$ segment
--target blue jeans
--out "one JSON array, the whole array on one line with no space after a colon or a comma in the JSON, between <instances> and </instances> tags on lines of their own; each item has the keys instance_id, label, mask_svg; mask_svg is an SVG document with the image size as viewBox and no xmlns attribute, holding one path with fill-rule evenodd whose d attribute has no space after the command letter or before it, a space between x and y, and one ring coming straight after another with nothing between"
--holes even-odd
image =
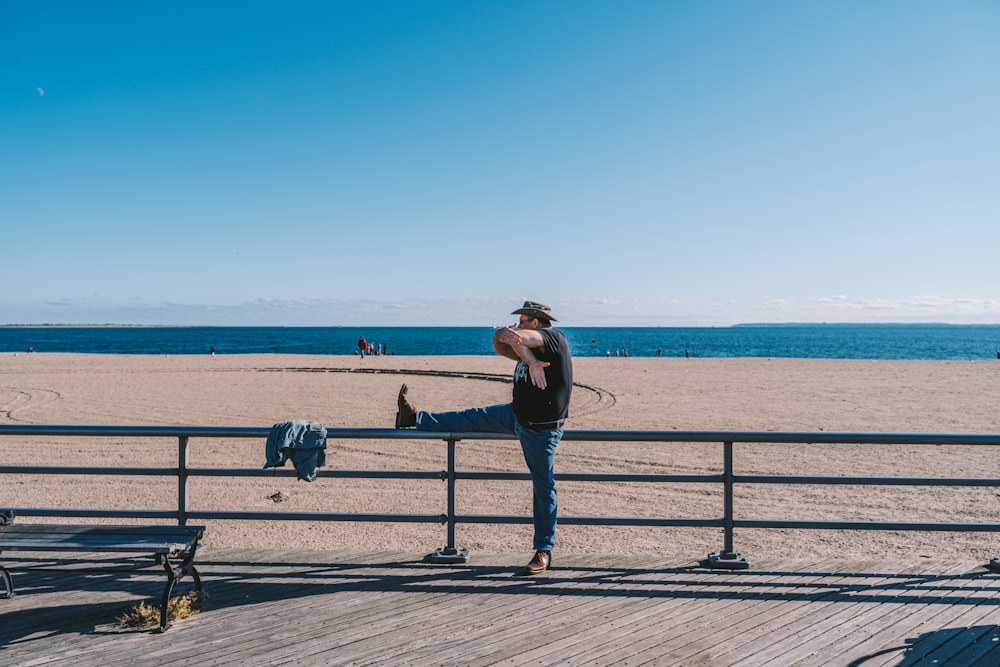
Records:
<instances>
[{"instance_id":1,"label":"blue jeans","mask_svg":"<svg viewBox=\"0 0 1000 667\"><path fill-rule=\"evenodd\" d=\"M554 477L554 466L555 450L563 435L563 428L535 430L522 426L516 419L512 404L503 404L454 412L432 413L419 411L416 418L416 428L423 431L459 433L466 432L480 432L512 434L518 437L533 484L534 549L551 551L554 547L557 518L557 494Z\"/></svg>"}]
</instances>

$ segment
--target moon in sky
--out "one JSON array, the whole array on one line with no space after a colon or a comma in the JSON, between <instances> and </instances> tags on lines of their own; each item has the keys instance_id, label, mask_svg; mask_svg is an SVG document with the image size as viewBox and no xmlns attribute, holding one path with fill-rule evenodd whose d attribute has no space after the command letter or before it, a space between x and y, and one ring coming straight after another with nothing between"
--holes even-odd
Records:
<instances>
[{"instance_id":1,"label":"moon in sky","mask_svg":"<svg viewBox=\"0 0 1000 667\"><path fill-rule=\"evenodd\" d=\"M35 89L40 97L44 97L45 96L45 92L43 88L39 87Z\"/></svg>"}]
</instances>

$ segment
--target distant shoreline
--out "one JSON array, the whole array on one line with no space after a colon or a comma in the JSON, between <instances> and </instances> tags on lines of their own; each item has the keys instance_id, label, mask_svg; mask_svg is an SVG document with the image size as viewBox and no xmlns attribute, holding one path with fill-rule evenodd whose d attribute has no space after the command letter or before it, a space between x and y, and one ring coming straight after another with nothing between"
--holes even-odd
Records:
<instances>
[{"instance_id":1,"label":"distant shoreline","mask_svg":"<svg viewBox=\"0 0 1000 667\"><path fill-rule=\"evenodd\" d=\"M9 329L18 328L196 328L203 325L157 325L135 324L113 324L109 323L107 324L0 324L0 328L5 328Z\"/></svg>"},{"instance_id":2,"label":"distant shoreline","mask_svg":"<svg viewBox=\"0 0 1000 667\"><path fill-rule=\"evenodd\" d=\"M809 327L906 327L915 326L938 327L999 327L1000 322L986 323L916 322L754 322L726 325L648 325L623 327L618 325L567 325L559 327L565 329L707 329ZM95 328L206 329L232 328L237 329L299 328L362 329L417 329L431 328L454 329L483 329L481 325L434 326L424 325L266 325L172 324L120 324L116 323L30 324L16 323L18 324L0 324L0 329L37 328Z\"/></svg>"}]
</instances>

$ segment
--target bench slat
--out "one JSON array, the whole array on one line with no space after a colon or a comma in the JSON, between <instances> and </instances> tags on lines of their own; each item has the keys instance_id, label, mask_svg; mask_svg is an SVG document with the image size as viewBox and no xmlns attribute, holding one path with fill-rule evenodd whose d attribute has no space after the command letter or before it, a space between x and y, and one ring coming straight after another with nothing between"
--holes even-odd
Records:
<instances>
[{"instance_id":1,"label":"bench slat","mask_svg":"<svg viewBox=\"0 0 1000 667\"><path fill-rule=\"evenodd\" d=\"M203 535L204 526L122 526L55 524L15 524L0 527L0 551L25 551L36 550L59 551L88 551L145 552L161 554L176 554L191 549Z\"/></svg>"},{"instance_id":2,"label":"bench slat","mask_svg":"<svg viewBox=\"0 0 1000 667\"><path fill-rule=\"evenodd\" d=\"M121 534L174 535L184 536L191 535L201 538L205 530L205 526L145 526L94 524L14 524L0 526L0 534L46 533L99 534L106 533Z\"/></svg>"},{"instance_id":3,"label":"bench slat","mask_svg":"<svg viewBox=\"0 0 1000 667\"><path fill-rule=\"evenodd\" d=\"M193 548L193 542L174 543L110 540L100 541L66 540L53 541L49 540L29 540L7 541L0 538L0 551L76 551L136 552L162 554L177 554Z\"/></svg>"}]
</instances>

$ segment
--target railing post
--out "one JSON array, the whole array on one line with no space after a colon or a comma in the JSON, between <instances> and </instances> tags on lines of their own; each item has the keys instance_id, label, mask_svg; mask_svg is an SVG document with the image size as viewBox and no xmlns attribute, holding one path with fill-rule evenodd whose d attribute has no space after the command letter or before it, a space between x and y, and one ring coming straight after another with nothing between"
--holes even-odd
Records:
<instances>
[{"instance_id":1,"label":"railing post","mask_svg":"<svg viewBox=\"0 0 1000 667\"><path fill-rule=\"evenodd\" d=\"M749 569L749 563L745 557L734 551L734 479L733 442L728 441L723 443L723 480L724 514L723 520L724 534L724 547L720 553L711 553L708 557L708 564L711 569Z\"/></svg>"},{"instance_id":2,"label":"railing post","mask_svg":"<svg viewBox=\"0 0 1000 667\"><path fill-rule=\"evenodd\" d=\"M180 436L178 446L178 466L177 470L178 480L178 525L185 526L187 521L188 501L188 452L189 438L186 436Z\"/></svg>"},{"instance_id":3,"label":"railing post","mask_svg":"<svg viewBox=\"0 0 1000 667\"><path fill-rule=\"evenodd\" d=\"M456 494L456 444L458 440L450 433L447 442L448 446L447 457L447 514L446 518L447 524L447 545L426 556L428 561L434 563L465 563L469 561L469 548L458 549L455 546L456 504L455 500Z\"/></svg>"}]
</instances>

